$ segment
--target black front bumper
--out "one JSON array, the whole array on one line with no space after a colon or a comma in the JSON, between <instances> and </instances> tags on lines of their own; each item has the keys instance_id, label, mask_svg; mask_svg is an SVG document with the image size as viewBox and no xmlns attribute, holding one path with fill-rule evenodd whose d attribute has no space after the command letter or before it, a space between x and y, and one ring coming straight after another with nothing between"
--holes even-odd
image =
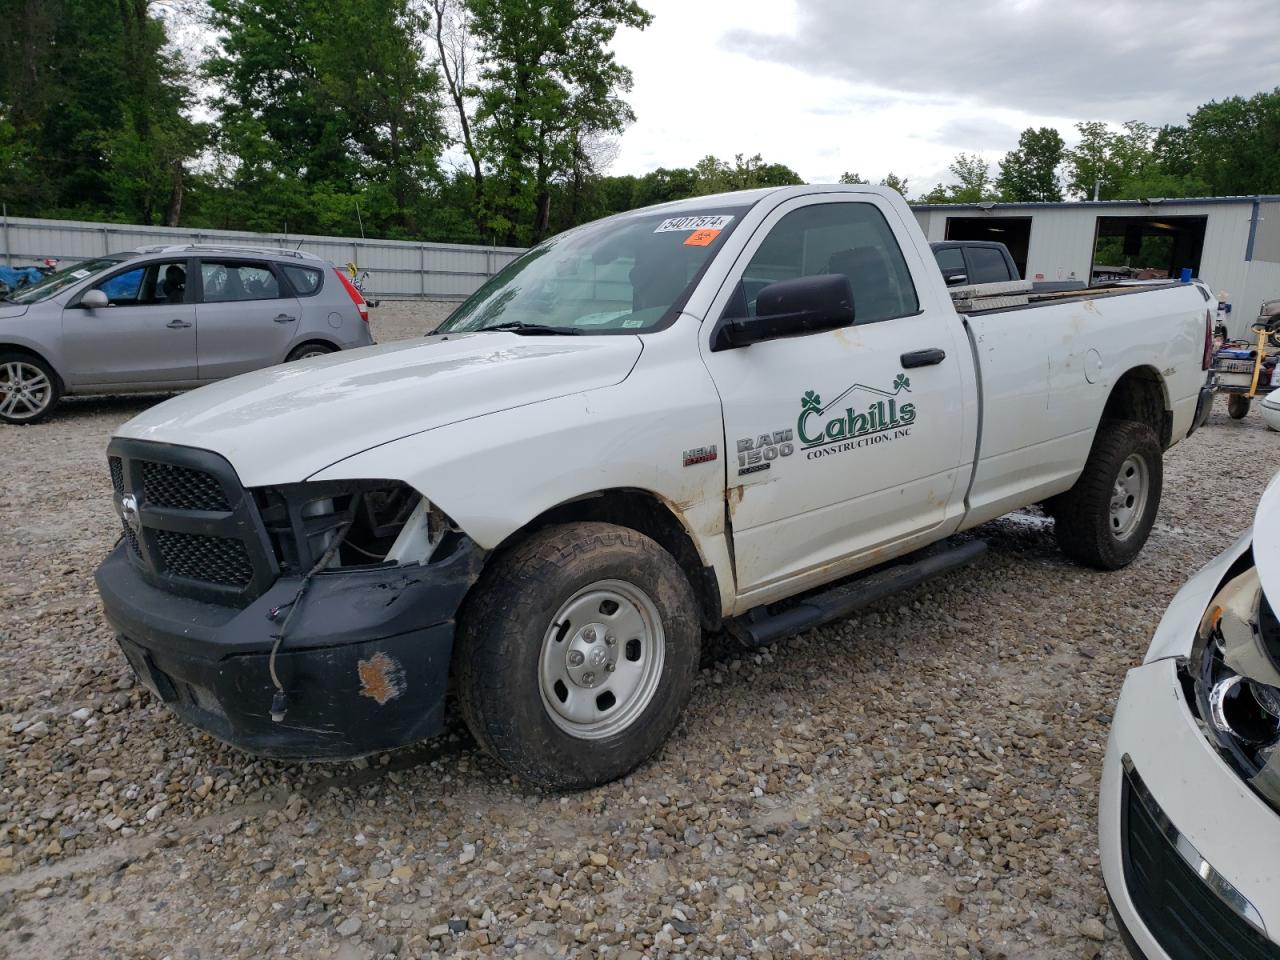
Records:
<instances>
[{"instance_id":1,"label":"black front bumper","mask_svg":"<svg viewBox=\"0 0 1280 960\"><path fill-rule=\"evenodd\" d=\"M127 544L120 543L97 570L96 578L107 618L138 678L185 721L241 749L266 756L300 759L347 759L421 740L441 731L456 611L479 572L483 553L469 541L463 541L448 558L422 566L384 567L319 574L313 578L290 624L275 664L287 697L287 712L279 723L270 718L274 689L267 666L273 642L302 581L283 577L243 609L176 595L147 583L129 558Z\"/></svg>"}]
</instances>

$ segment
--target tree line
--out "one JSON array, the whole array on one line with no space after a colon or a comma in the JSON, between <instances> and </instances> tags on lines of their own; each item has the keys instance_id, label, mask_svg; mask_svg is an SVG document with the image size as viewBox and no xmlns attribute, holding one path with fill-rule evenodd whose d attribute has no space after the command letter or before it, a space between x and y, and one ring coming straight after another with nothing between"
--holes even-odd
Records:
<instances>
[{"instance_id":1,"label":"tree line","mask_svg":"<svg viewBox=\"0 0 1280 960\"><path fill-rule=\"evenodd\" d=\"M261 0L0 0L0 195L10 214L298 233L352 234L471 243L524 245L583 221L653 203L744 188L802 183L795 170L759 156L707 157L688 167L658 169L643 175L608 175L621 133L633 120L630 71L609 49L619 28L646 28L653 16L634 0ZM961 153L950 167L951 179L911 199L940 203L1280 193L1280 94L1277 90L1202 105L1180 125L1080 123L1074 147L1052 128L1028 129L994 167L977 153ZM183 56L175 47L175 26L186 23L209 41L196 57ZM889 172L880 182L910 196L907 180ZM851 171L842 182L867 182Z\"/></svg>"},{"instance_id":2,"label":"tree line","mask_svg":"<svg viewBox=\"0 0 1280 960\"><path fill-rule=\"evenodd\" d=\"M1106 200L1272 194L1280 192L1280 87L1245 98L1238 96L1202 105L1188 115L1186 123L1158 127L1139 121L1125 122L1119 130L1097 121L1076 123L1077 143L1069 149L1058 129L1043 127L1023 130L1016 148L1006 153L993 167L978 153L960 153L950 165L951 184L939 184L915 198L922 203L1024 202L1101 199ZM908 194L908 183L890 173L882 183ZM843 182L865 182L855 174L845 173Z\"/></svg>"}]
</instances>

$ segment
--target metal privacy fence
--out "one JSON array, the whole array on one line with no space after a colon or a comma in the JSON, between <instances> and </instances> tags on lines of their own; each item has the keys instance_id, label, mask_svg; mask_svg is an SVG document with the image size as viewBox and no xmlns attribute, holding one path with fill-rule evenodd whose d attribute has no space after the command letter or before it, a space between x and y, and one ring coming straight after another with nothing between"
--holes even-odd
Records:
<instances>
[{"instance_id":1,"label":"metal privacy fence","mask_svg":"<svg viewBox=\"0 0 1280 960\"><path fill-rule=\"evenodd\" d=\"M0 220L0 261L9 266L23 266L51 257L68 263L156 244L225 244L305 250L341 266L351 261L370 274L364 290L369 297L387 299L463 299L522 252L519 248L493 247L304 235L293 235L52 220L3 216Z\"/></svg>"}]
</instances>

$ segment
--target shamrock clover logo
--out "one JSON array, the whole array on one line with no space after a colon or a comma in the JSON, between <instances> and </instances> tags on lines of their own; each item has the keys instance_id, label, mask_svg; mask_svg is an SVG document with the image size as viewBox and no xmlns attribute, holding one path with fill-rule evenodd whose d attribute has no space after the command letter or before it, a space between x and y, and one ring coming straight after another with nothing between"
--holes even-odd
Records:
<instances>
[{"instance_id":1,"label":"shamrock clover logo","mask_svg":"<svg viewBox=\"0 0 1280 960\"><path fill-rule=\"evenodd\" d=\"M819 411L821 407L821 398L814 390L807 390L802 399L802 409L807 410Z\"/></svg>"},{"instance_id":2,"label":"shamrock clover logo","mask_svg":"<svg viewBox=\"0 0 1280 960\"><path fill-rule=\"evenodd\" d=\"M896 394L905 388L910 393L910 380L906 375L901 373L897 375L893 385Z\"/></svg>"}]
</instances>

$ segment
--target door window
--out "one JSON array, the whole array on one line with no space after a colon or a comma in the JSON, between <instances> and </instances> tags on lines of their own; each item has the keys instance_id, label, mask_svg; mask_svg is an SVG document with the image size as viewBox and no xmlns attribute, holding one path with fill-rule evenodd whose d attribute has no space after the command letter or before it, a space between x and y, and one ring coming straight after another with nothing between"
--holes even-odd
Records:
<instances>
[{"instance_id":1,"label":"door window","mask_svg":"<svg viewBox=\"0 0 1280 960\"><path fill-rule=\"evenodd\" d=\"M966 266L963 253L959 248L949 247L940 249L935 251L935 257L945 281L949 284L953 282L951 278L959 276L967 279Z\"/></svg>"},{"instance_id":2,"label":"door window","mask_svg":"<svg viewBox=\"0 0 1280 960\"><path fill-rule=\"evenodd\" d=\"M265 263L250 263L231 261L217 261L203 260L201 264L201 275L203 290L203 301L207 303L246 301L280 298L279 282Z\"/></svg>"},{"instance_id":3,"label":"door window","mask_svg":"<svg viewBox=\"0 0 1280 960\"><path fill-rule=\"evenodd\" d=\"M991 247L971 247L968 251L971 267L970 282L977 283L1007 282L1012 279L1008 265L1004 257L999 250Z\"/></svg>"},{"instance_id":4,"label":"door window","mask_svg":"<svg viewBox=\"0 0 1280 960\"><path fill-rule=\"evenodd\" d=\"M853 291L855 324L874 323L919 312L919 302L907 264L892 232L880 211L872 204L847 202L807 205L784 216L765 239L745 269L737 290L725 309L726 316L755 316L755 302L762 288L774 282L798 277L837 274L847 275Z\"/></svg>"},{"instance_id":5,"label":"door window","mask_svg":"<svg viewBox=\"0 0 1280 960\"><path fill-rule=\"evenodd\" d=\"M185 261L166 263L154 263L142 266L111 276L93 287L106 294L110 304L120 306L179 304L186 302L186 276Z\"/></svg>"}]
</instances>

